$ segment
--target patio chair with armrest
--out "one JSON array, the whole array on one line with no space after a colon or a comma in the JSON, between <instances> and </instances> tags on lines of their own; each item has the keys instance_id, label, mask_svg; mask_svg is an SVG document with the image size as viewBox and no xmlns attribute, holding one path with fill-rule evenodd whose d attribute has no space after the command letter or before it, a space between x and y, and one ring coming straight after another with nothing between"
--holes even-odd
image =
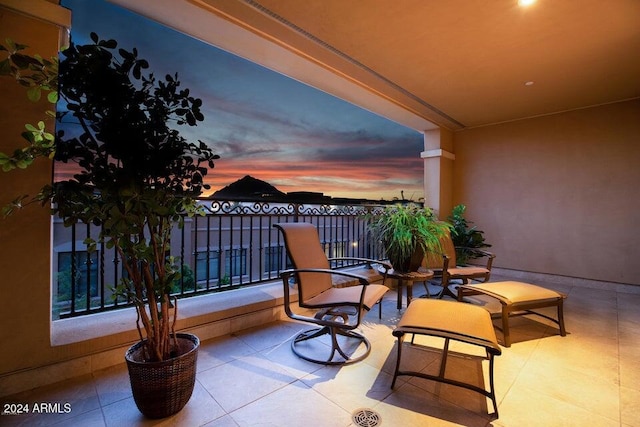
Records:
<instances>
[{"instance_id":1,"label":"patio chair with armrest","mask_svg":"<svg viewBox=\"0 0 640 427\"><path fill-rule=\"evenodd\" d=\"M464 284L468 284L471 280L481 283L487 282L490 278L492 264L495 257L493 253L483 250L472 248L469 249L478 254L480 258L485 258L487 264L483 265L458 266L456 258L456 250L449 232L441 239L443 254L430 253L426 255L422 266L434 271L434 278L441 280L442 290L438 296L441 298L446 295L457 300L457 294L449 288L454 280L459 280Z\"/></svg>"},{"instance_id":2,"label":"patio chair with armrest","mask_svg":"<svg viewBox=\"0 0 640 427\"><path fill-rule=\"evenodd\" d=\"M365 314L377 303L381 303L382 298L389 289L385 286L386 270L391 268L390 264L381 261L364 258L345 257L328 259L322 247L316 227L306 222L273 224L283 235L287 253L294 268L281 273L284 289L284 309L288 317L296 320L315 324L317 327L297 334L292 340L291 347L295 354L308 361L329 365L347 364L359 361L368 356L371 348L370 343L365 336L355 331ZM347 271L331 269L329 261L352 261L384 265L383 284L371 284L367 278ZM329 357L321 358L317 356L311 345L304 347L314 340L328 335L330 339ZM316 310L313 316L294 312L292 308L290 278L295 278L298 290L298 306L304 309ZM356 285L335 287L331 278L335 275L355 279ZM363 343L366 349L354 354ZM352 355L345 349L346 345L352 350Z\"/></svg>"}]
</instances>

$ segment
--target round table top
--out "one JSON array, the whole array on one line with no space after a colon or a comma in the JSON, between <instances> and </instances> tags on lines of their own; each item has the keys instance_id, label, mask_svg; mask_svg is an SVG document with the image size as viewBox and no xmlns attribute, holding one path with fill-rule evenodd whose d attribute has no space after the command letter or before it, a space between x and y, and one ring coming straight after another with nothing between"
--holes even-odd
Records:
<instances>
[{"instance_id":1,"label":"round table top","mask_svg":"<svg viewBox=\"0 0 640 427\"><path fill-rule=\"evenodd\" d=\"M434 273L432 270L420 267L418 271L409 272L405 273L397 272L393 269L388 270L387 275L388 277L397 279L406 280L422 281L427 280L433 277ZM384 268L379 266L379 271L384 274Z\"/></svg>"}]
</instances>

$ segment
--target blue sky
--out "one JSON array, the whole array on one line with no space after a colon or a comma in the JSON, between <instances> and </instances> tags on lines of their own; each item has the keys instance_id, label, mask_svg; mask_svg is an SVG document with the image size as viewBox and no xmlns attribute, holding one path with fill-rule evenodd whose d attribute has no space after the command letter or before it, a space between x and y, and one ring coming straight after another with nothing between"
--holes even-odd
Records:
<instances>
[{"instance_id":1,"label":"blue sky","mask_svg":"<svg viewBox=\"0 0 640 427\"><path fill-rule=\"evenodd\" d=\"M267 181L282 191L316 191L332 196L391 200L404 195L415 200L423 196L423 169L420 153L423 149L423 138L421 134L275 72L194 39L101 0L63 0L62 5L72 10L72 38L76 44L89 43L89 32L95 32L103 39L113 38L125 49L138 48L139 56L150 61L150 70L159 76L178 73L183 86L191 90L192 95L203 99L205 121L194 128L184 128L181 132L188 138L199 139L211 145L222 156L207 179L214 191L246 175Z\"/></svg>"}]
</instances>

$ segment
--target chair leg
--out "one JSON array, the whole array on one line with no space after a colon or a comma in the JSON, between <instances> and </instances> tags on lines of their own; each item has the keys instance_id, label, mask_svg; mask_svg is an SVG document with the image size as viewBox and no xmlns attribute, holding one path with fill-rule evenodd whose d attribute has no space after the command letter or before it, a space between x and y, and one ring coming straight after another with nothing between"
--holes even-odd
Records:
<instances>
[{"instance_id":1,"label":"chair leg","mask_svg":"<svg viewBox=\"0 0 640 427\"><path fill-rule=\"evenodd\" d=\"M445 378L446 364L448 356L450 338L446 337L448 338L445 338L444 348L443 349L441 358L439 375L441 378Z\"/></svg>"},{"instance_id":2,"label":"chair leg","mask_svg":"<svg viewBox=\"0 0 640 427\"><path fill-rule=\"evenodd\" d=\"M494 375L494 355L489 353L489 368L490 388L490 392L489 396L492 401L494 410L494 415L496 419L499 417L497 403L495 390Z\"/></svg>"},{"instance_id":3,"label":"chair leg","mask_svg":"<svg viewBox=\"0 0 640 427\"><path fill-rule=\"evenodd\" d=\"M457 301L458 298L457 291L455 292L451 290L450 285L454 285L452 284L451 279L448 275L443 275L441 283L443 288L439 295L439 299L442 299L445 295L450 297ZM463 285L467 283L467 279L462 279L462 283ZM456 278L452 280L457 280Z\"/></svg>"},{"instance_id":4,"label":"chair leg","mask_svg":"<svg viewBox=\"0 0 640 427\"><path fill-rule=\"evenodd\" d=\"M557 309L558 311L557 315L560 332L561 336L566 336L566 331L564 322L563 309L563 299L561 298L558 303Z\"/></svg>"},{"instance_id":5,"label":"chair leg","mask_svg":"<svg viewBox=\"0 0 640 427\"><path fill-rule=\"evenodd\" d=\"M362 335L353 331L330 326L326 326L302 332L292 339L291 346L292 351L299 357L310 362L328 365L340 365L354 363L362 360L369 355L371 348L370 342ZM298 348L297 344L309 340L322 336L323 335L330 335L331 343L331 347L329 357L325 359L319 359L309 355L305 354ZM341 347L337 339L337 335L339 335L355 340L357 344L356 349L361 344L365 344L365 349L363 353L355 357L350 357ZM336 351L344 360L334 360L334 356L336 356Z\"/></svg>"},{"instance_id":6,"label":"chair leg","mask_svg":"<svg viewBox=\"0 0 640 427\"><path fill-rule=\"evenodd\" d=\"M398 347L396 365L394 375L391 386L392 390L395 386L396 380L398 376L399 372L400 363L402 354L402 349L404 338L404 334L399 336L398 335L397 345ZM413 336L412 338L412 344L413 342Z\"/></svg>"},{"instance_id":7,"label":"chair leg","mask_svg":"<svg viewBox=\"0 0 640 427\"><path fill-rule=\"evenodd\" d=\"M299 334L295 337L293 342L297 343L305 341L311 339L313 339L326 334L330 334L330 327L326 326L325 327L317 328L305 331Z\"/></svg>"},{"instance_id":8,"label":"chair leg","mask_svg":"<svg viewBox=\"0 0 640 427\"><path fill-rule=\"evenodd\" d=\"M509 328L509 314L510 314L509 310L507 306L503 306L502 309L502 324L504 340L505 347L510 347L511 345L510 333Z\"/></svg>"},{"instance_id":9,"label":"chair leg","mask_svg":"<svg viewBox=\"0 0 640 427\"><path fill-rule=\"evenodd\" d=\"M431 296L428 284L429 284L429 281L427 280L426 279L423 283L427 294L427 298L431 299Z\"/></svg>"},{"instance_id":10,"label":"chair leg","mask_svg":"<svg viewBox=\"0 0 640 427\"><path fill-rule=\"evenodd\" d=\"M439 300L443 298L446 293L447 295L449 291L448 289L449 279L447 275L443 273L441 280L441 284L442 288L438 296Z\"/></svg>"}]
</instances>

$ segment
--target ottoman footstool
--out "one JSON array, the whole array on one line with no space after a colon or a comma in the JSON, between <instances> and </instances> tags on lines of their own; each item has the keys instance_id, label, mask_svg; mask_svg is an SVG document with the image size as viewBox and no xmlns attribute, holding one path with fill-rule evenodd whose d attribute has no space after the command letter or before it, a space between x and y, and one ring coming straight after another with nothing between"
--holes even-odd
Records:
<instances>
[{"instance_id":1,"label":"ottoman footstool","mask_svg":"<svg viewBox=\"0 0 640 427\"><path fill-rule=\"evenodd\" d=\"M501 349L498 343L490 314L487 310L481 307L454 301L423 299L417 299L412 301L398 323L393 332L394 336L398 338L398 352L395 370L391 388L394 388L398 376L405 375L423 378L472 390L490 398L493 404L494 414L497 419L498 413L493 377L494 367L494 356L501 354ZM450 339L482 347L486 350L486 357L489 361L489 372L490 390L478 386L455 380L445 376ZM402 355L403 342L405 334L424 335L444 338L444 347L442 353L438 375L433 375L422 372L400 370Z\"/></svg>"},{"instance_id":2,"label":"ottoman footstool","mask_svg":"<svg viewBox=\"0 0 640 427\"><path fill-rule=\"evenodd\" d=\"M502 329L504 337L504 345L510 348L511 342L509 327L509 317L519 315L533 314L551 320L559 326L561 336L566 336L563 312L563 303L566 295L556 291L532 284L513 281L505 281L501 282L493 282L470 285L462 285L458 287L458 300L462 301L465 296L484 294L497 299L502 305L501 317L502 321ZM557 319L548 316L531 310L533 309L553 306L557 307Z\"/></svg>"}]
</instances>

